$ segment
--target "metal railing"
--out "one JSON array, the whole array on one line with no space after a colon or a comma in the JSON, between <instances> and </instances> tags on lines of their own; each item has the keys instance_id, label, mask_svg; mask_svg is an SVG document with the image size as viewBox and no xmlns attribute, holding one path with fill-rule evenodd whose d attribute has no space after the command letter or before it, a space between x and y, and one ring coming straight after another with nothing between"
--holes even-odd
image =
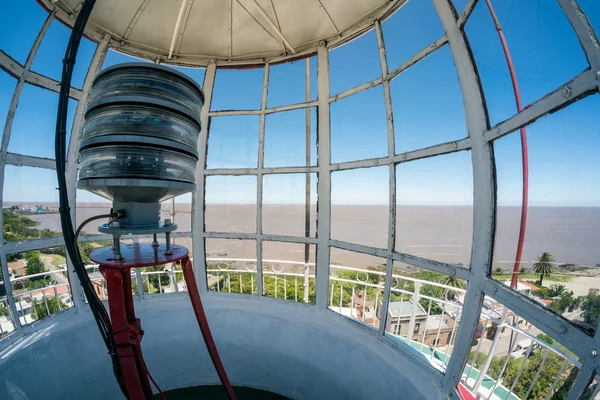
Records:
<instances>
[{"instance_id":1,"label":"metal railing","mask_svg":"<svg viewBox=\"0 0 600 400\"><path fill-rule=\"evenodd\" d=\"M370 326L386 323L385 335L396 341L400 341L420 352L433 367L444 372L451 356L462 312L461 298L467 290L438 282L392 273L391 295L396 306L384 319L381 314L386 272L382 271L335 265L330 265L330 277L329 309ZM547 368L558 369L544 399L550 399L570 375L581 370L581 363L565 349L549 344L530 332L531 326L496 302L493 310L484 308L480 320L473 360L468 361L463 371L461 382L472 391L487 400L528 398ZM314 263L264 259L262 274L264 295L293 301L310 302L310 291L304 291L305 285L315 287ZM218 292L258 294L256 259L238 258L208 258L207 278L209 289ZM22 325L29 324L41 317L50 316L72 306L72 295L68 282L62 283L51 282L40 288L13 291ZM156 271L139 269L132 271L133 291L139 296L182 291L187 291L182 271L172 265ZM483 362L477 363L477 356L503 337L510 336L510 343L499 365L494 351L489 351ZM10 279L15 288L33 278L43 278L44 283L49 276L66 273L66 267L56 270ZM99 295L104 301L107 297L105 279L97 271L97 265L87 265ZM531 380L531 365L534 358L538 364ZM428 294L426 288L437 288L437 296ZM0 327L0 335L6 335L6 321ZM483 337L491 328L496 329L492 337ZM8 310L7 298L3 297L0 302ZM530 344L525 348L519 348L524 339ZM521 363L515 374L514 362ZM525 385L523 377L526 373L530 376ZM495 368L490 370L490 363L496 363ZM296 267L304 272L293 272ZM137 290L140 283L143 290Z\"/></svg>"}]
</instances>

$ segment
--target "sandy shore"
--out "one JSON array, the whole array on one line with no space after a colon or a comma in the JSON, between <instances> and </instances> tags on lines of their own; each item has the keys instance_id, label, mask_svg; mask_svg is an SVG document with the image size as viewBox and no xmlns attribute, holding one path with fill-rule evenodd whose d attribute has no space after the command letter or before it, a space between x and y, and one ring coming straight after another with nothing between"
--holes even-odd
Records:
<instances>
[{"instance_id":1,"label":"sandy shore","mask_svg":"<svg viewBox=\"0 0 600 400\"><path fill-rule=\"evenodd\" d=\"M571 282L565 282L564 284L568 289L573 291L575 296L583 296L588 295L590 289L600 289L600 276L590 277L587 276L583 277L574 277Z\"/></svg>"}]
</instances>

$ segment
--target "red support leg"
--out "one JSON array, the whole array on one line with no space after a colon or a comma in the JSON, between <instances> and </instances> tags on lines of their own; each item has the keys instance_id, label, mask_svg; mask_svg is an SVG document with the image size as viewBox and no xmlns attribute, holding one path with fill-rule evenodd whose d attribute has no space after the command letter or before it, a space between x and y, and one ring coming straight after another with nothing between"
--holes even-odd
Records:
<instances>
[{"instance_id":1,"label":"red support leg","mask_svg":"<svg viewBox=\"0 0 600 400\"><path fill-rule=\"evenodd\" d=\"M230 400L236 400L235 394L227 376L212 336L196 283L192 266L189 256L182 258L182 268L188 291L192 304L194 312L198 321L200 329L209 353L216 370L223 385L226 389Z\"/></svg>"},{"instance_id":2,"label":"red support leg","mask_svg":"<svg viewBox=\"0 0 600 400\"><path fill-rule=\"evenodd\" d=\"M130 400L149 400L154 398L148 378L148 373L143 358L140 344L143 334L141 327L140 320L136 318L133 303L130 272L130 268L108 268L100 265L100 270L106 279L110 317L120 365Z\"/></svg>"}]
</instances>

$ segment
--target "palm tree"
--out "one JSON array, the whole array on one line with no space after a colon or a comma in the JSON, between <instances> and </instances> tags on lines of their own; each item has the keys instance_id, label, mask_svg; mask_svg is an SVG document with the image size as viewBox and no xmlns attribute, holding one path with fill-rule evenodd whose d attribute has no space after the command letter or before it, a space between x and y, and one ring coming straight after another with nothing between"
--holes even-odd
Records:
<instances>
[{"instance_id":1,"label":"palm tree","mask_svg":"<svg viewBox=\"0 0 600 400\"><path fill-rule=\"evenodd\" d=\"M533 264L533 268L534 272L540 276L539 283L541 287L543 283L543 278L546 276L550 276L553 271L553 267L555 260L551 254L547 252L543 252L537 259L536 263Z\"/></svg>"},{"instance_id":2,"label":"palm tree","mask_svg":"<svg viewBox=\"0 0 600 400\"><path fill-rule=\"evenodd\" d=\"M551 285L550 285L548 293L549 297L553 297L560 296L566 291L566 286L563 284L553 284Z\"/></svg>"},{"instance_id":3,"label":"palm tree","mask_svg":"<svg viewBox=\"0 0 600 400\"><path fill-rule=\"evenodd\" d=\"M446 275L441 279L440 283L441 283L448 286L459 289L464 289L465 287L465 281L455 276L450 276ZM446 297L449 293L452 293L450 297L453 298L456 293L456 292L449 290L451 289L446 289L444 296L446 298L448 297Z\"/></svg>"}]
</instances>

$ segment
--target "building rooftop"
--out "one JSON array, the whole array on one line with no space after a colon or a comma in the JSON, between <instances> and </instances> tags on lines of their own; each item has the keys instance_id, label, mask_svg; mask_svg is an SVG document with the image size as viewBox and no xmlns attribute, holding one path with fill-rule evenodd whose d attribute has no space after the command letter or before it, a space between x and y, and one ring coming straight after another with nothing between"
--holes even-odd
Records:
<instances>
[{"instance_id":1,"label":"building rooftop","mask_svg":"<svg viewBox=\"0 0 600 400\"><path fill-rule=\"evenodd\" d=\"M418 315L426 314L425 310L421 306L420 304L416 303L416 311L415 306L411 300L406 301L398 302L390 302L388 308L388 313L393 317L398 317L411 316L414 311Z\"/></svg>"}]
</instances>

